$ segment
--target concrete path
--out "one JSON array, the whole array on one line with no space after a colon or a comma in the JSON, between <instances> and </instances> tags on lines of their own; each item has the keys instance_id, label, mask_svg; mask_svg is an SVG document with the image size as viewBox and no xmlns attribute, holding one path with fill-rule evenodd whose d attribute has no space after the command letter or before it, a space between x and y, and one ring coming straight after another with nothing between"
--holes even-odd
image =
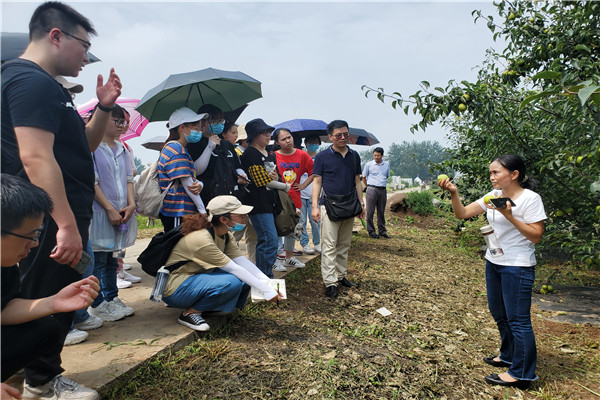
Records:
<instances>
[{"instance_id":1,"label":"concrete path","mask_svg":"<svg viewBox=\"0 0 600 400\"><path fill-rule=\"evenodd\" d=\"M129 272L136 276L142 277L142 282L135 284L129 288L120 290L119 297L128 305L135 309L135 315L116 322L105 322L101 328L88 331L89 337L85 342L65 347L62 353L64 376L86 386L98 390L101 394L107 390L113 380L159 353L167 349L179 349L197 339L196 332L177 323L177 318L181 310L165 306L164 303L156 303L148 300L155 279L143 272L136 260L138 256L146 247L151 239L139 239L133 247L127 249L125 261L133 266ZM305 264L317 255L297 257ZM294 271L294 268L289 268L287 273L275 273L277 278Z\"/></svg>"}]
</instances>

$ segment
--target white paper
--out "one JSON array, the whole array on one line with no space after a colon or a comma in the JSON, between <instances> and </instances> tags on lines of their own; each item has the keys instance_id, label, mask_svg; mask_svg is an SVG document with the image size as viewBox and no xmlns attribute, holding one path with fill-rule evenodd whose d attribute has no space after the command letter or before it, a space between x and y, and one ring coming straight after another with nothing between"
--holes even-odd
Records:
<instances>
[{"instance_id":1,"label":"white paper","mask_svg":"<svg viewBox=\"0 0 600 400\"><path fill-rule=\"evenodd\" d=\"M286 287L284 279L271 279L262 281L268 284L268 285L281 294L283 299L287 299ZM259 290L252 287L251 290L251 298L252 302L256 302L267 301Z\"/></svg>"},{"instance_id":2,"label":"white paper","mask_svg":"<svg viewBox=\"0 0 600 400\"><path fill-rule=\"evenodd\" d=\"M378 309L375 311L379 313L383 316L388 316L392 314L387 308L383 307Z\"/></svg>"}]
</instances>

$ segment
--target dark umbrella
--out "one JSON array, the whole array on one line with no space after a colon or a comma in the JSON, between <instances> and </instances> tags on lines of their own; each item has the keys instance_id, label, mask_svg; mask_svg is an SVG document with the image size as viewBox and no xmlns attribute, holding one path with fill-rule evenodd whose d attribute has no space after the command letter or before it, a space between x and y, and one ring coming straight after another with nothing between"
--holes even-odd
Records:
<instances>
[{"instance_id":1,"label":"dark umbrella","mask_svg":"<svg viewBox=\"0 0 600 400\"><path fill-rule=\"evenodd\" d=\"M305 137L313 135L317 135L321 136L327 134L327 123L321 120L309 119L295 119L287 121L275 125L274 128L284 128L289 129L292 134L297 135L301 137Z\"/></svg>"},{"instance_id":2,"label":"dark umbrella","mask_svg":"<svg viewBox=\"0 0 600 400\"><path fill-rule=\"evenodd\" d=\"M261 91L261 83L249 76L239 71L224 71L211 68L186 73L172 75L157 86L149 90L144 96L136 109L150 121L166 121L174 110L183 107L187 107L195 111L204 104L211 104L218 107L224 112L233 111L262 96Z\"/></svg>"},{"instance_id":3,"label":"dark umbrella","mask_svg":"<svg viewBox=\"0 0 600 400\"><path fill-rule=\"evenodd\" d=\"M242 106L233 111L225 111L224 114L224 118L228 121L232 123L235 123L243 111L247 108L248 104L246 104Z\"/></svg>"},{"instance_id":4,"label":"dark umbrella","mask_svg":"<svg viewBox=\"0 0 600 400\"><path fill-rule=\"evenodd\" d=\"M350 137L349 138L349 144L359 145L372 146L381 142L375 137L375 135L363 129L350 127L349 130ZM321 140L326 143L330 143L329 136L321 136Z\"/></svg>"},{"instance_id":5,"label":"dark umbrella","mask_svg":"<svg viewBox=\"0 0 600 400\"><path fill-rule=\"evenodd\" d=\"M167 139L167 136L161 135L163 136L156 136L149 140L143 143L142 142L142 146L148 149L159 151L161 151L164 144Z\"/></svg>"},{"instance_id":6,"label":"dark umbrella","mask_svg":"<svg viewBox=\"0 0 600 400\"><path fill-rule=\"evenodd\" d=\"M18 58L25 50L29 42L29 35L26 33L1 32L1 62L3 63L10 60ZM91 53L88 53L90 64L101 60Z\"/></svg>"}]
</instances>

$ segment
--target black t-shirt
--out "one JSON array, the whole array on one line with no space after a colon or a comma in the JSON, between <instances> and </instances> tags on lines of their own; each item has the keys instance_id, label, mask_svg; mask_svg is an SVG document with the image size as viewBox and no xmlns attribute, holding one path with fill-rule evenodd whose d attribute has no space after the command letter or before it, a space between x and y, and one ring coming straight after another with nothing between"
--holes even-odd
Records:
<instances>
[{"instance_id":1,"label":"black t-shirt","mask_svg":"<svg viewBox=\"0 0 600 400\"><path fill-rule=\"evenodd\" d=\"M54 142L54 155L61 170L68 200L78 224L85 225L91 220L94 195L94 174L92 158L85 133L85 125L78 113L67 90L38 65L30 61L18 59L2 64L1 149L1 172L26 177L19 155L14 127L34 127L48 131L55 135Z\"/></svg>"},{"instance_id":2,"label":"black t-shirt","mask_svg":"<svg viewBox=\"0 0 600 400\"><path fill-rule=\"evenodd\" d=\"M248 175L251 182L248 186L249 191L245 203L254 207L250 214L273 213L276 209L275 191L266 187L263 182L256 185L255 179L252 170L252 166L264 166L265 162L270 162L276 165L276 158L274 153L270 152L265 156L256 148L249 146L244 152L241 157L242 168Z\"/></svg>"},{"instance_id":3,"label":"black t-shirt","mask_svg":"<svg viewBox=\"0 0 600 400\"><path fill-rule=\"evenodd\" d=\"M1 267L1 309L3 310L10 301L15 298L21 298L20 289L20 274L19 267L15 265L11 267Z\"/></svg>"}]
</instances>

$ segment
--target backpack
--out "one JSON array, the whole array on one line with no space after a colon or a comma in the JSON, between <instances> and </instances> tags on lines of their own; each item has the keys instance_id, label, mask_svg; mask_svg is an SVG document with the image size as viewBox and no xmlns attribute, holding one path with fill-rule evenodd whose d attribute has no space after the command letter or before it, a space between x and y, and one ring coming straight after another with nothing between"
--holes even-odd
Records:
<instances>
[{"instance_id":1,"label":"backpack","mask_svg":"<svg viewBox=\"0 0 600 400\"><path fill-rule=\"evenodd\" d=\"M159 185L158 170L158 161L155 161L142 171L138 180L135 185L135 192L137 200L137 211L140 215L153 218L158 218L163 205L164 198L173 184L172 180L164 191L162 191Z\"/></svg>"},{"instance_id":2,"label":"backpack","mask_svg":"<svg viewBox=\"0 0 600 400\"><path fill-rule=\"evenodd\" d=\"M243 204L243 198L240 198L241 193L238 185L236 172L227 158L227 151L220 145L213 150L214 164L210 165L211 171L202 175L198 179L205 183L200 195L206 205L212 199L217 196L224 195L235 195Z\"/></svg>"},{"instance_id":3,"label":"backpack","mask_svg":"<svg viewBox=\"0 0 600 400\"><path fill-rule=\"evenodd\" d=\"M278 236L283 237L288 235L294 232L296 226L299 222L299 216L296 211L296 208L290 196L283 190L277 190L277 192L282 209L275 215L275 223Z\"/></svg>"},{"instance_id":4,"label":"backpack","mask_svg":"<svg viewBox=\"0 0 600 400\"><path fill-rule=\"evenodd\" d=\"M167 232L160 232L153 237L145 250L138 256L137 260L141 265L143 271L152 276L156 276L159 269L164 265L171 273L189 261L186 260L178 262L169 266L166 263L172 251L175 246L183 236L180 225ZM214 230L211 226L206 228L214 239L215 235ZM225 245L227 246L229 239L228 233L225 237Z\"/></svg>"}]
</instances>

